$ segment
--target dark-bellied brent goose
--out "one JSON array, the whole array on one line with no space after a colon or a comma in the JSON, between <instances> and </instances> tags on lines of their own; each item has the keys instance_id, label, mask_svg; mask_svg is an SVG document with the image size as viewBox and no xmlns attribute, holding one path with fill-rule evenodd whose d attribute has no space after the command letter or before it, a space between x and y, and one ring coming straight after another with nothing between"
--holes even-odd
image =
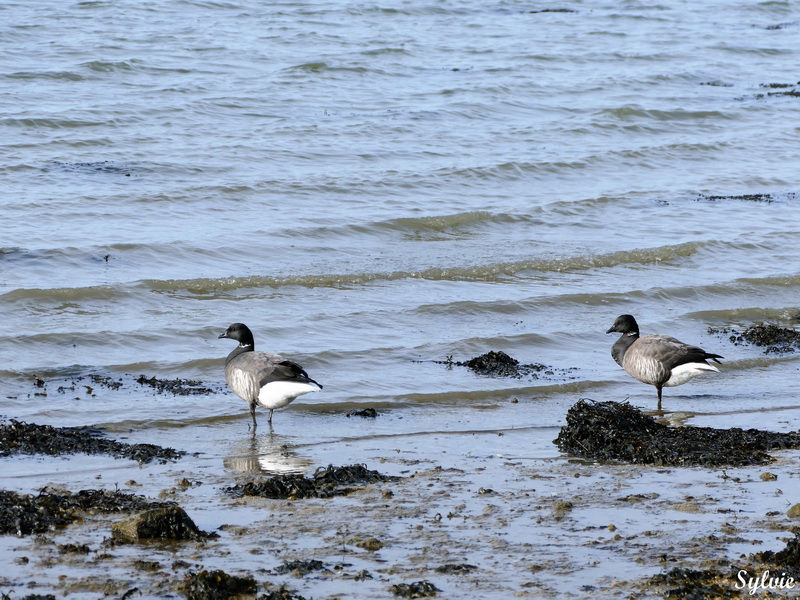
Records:
<instances>
[{"instance_id":1,"label":"dark-bellied brent goose","mask_svg":"<svg viewBox=\"0 0 800 600\"><path fill-rule=\"evenodd\" d=\"M622 334L612 347L611 354L615 361L633 378L656 387L658 395L658 410L661 411L662 388L680 385L699 375L711 372L720 372L717 368L706 361L710 359L718 363L721 355L709 353L696 346L689 345L669 336L657 334L640 337L638 324L633 316L625 314L616 318L614 324L606 333L618 333Z\"/></svg>"},{"instance_id":2,"label":"dark-bellied brent goose","mask_svg":"<svg viewBox=\"0 0 800 600\"><path fill-rule=\"evenodd\" d=\"M307 393L320 391L323 386L311 379L301 366L277 354L262 351L256 352L254 348L254 338L250 329L242 323L233 323L218 337L232 339L240 343L228 356L225 363L225 376L228 386L249 405L254 431L257 426L255 412L256 404L269 410L268 421L271 425L274 410L288 405L299 396Z\"/></svg>"}]
</instances>

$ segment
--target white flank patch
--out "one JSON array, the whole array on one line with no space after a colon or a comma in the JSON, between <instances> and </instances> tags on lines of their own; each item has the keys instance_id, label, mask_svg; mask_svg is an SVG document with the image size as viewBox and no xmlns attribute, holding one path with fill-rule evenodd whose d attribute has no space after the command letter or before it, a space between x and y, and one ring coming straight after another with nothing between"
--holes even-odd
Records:
<instances>
[{"instance_id":1,"label":"white flank patch","mask_svg":"<svg viewBox=\"0 0 800 600\"><path fill-rule=\"evenodd\" d=\"M258 404L263 407L269 409L274 409L286 406L299 396L307 393L320 391L320 387L314 384L289 381L276 381L267 384L261 388L258 398Z\"/></svg>"},{"instance_id":2,"label":"white flank patch","mask_svg":"<svg viewBox=\"0 0 800 600\"><path fill-rule=\"evenodd\" d=\"M670 379L663 385L666 387L677 386L685 383L697 376L711 372L719 372L719 369L712 365L704 363L687 363L672 369Z\"/></svg>"}]
</instances>

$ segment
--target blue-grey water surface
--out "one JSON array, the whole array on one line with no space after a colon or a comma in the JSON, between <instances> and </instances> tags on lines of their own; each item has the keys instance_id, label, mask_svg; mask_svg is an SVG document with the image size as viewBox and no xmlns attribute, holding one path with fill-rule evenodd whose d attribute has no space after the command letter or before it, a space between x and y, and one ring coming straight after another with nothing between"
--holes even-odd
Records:
<instances>
[{"instance_id":1,"label":"blue-grey water surface","mask_svg":"<svg viewBox=\"0 0 800 600\"><path fill-rule=\"evenodd\" d=\"M800 427L796 356L736 345L707 329L767 322L790 328L800 319L799 62L800 7L794 2L625 1L621 2L403 2L111 1L7 2L0 6L0 219L0 415L52 425L91 425L218 458L217 468L249 438L247 406L224 388L222 363L232 344L216 337L234 320L252 327L258 348L280 352L301 362L325 388L275 414L275 429L297 445L331 444L309 452L309 468L348 456L346 439L387 435L450 432L451 454L470 452L468 431L526 429L512 450L522 457L557 457L553 440L568 408L582 396L655 408L655 390L630 379L609 357L613 338L604 333L619 313L634 313L645 333L667 333L725 356L722 372L664 392L664 409L691 413L691 424L791 430ZM537 379L488 378L433 362L464 359L498 349L522 361L552 367ZM206 396L164 396L134 382L139 375L198 379L216 391ZM347 412L370 405L383 414L372 422L344 417ZM92 373L123 381L119 391L79 379Z\"/></svg>"}]
</instances>

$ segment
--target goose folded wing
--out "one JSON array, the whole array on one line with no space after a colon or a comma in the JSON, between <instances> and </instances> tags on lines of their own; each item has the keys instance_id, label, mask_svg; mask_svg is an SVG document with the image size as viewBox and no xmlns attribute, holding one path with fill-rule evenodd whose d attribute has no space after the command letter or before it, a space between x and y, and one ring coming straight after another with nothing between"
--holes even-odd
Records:
<instances>
[{"instance_id":1,"label":"goose folded wing","mask_svg":"<svg viewBox=\"0 0 800 600\"><path fill-rule=\"evenodd\" d=\"M673 337L662 335L653 335L639 341L649 341L653 358L657 359L668 369L672 369L681 365L689 363L699 363L704 362L710 356L706 351L699 347L690 345L680 341Z\"/></svg>"},{"instance_id":2,"label":"goose folded wing","mask_svg":"<svg viewBox=\"0 0 800 600\"><path fill-rule=\"evenodd\" d=\"M305 383L313 381L301 366L289 360L281 360L281 362L273 363L259 371L259 382L262 387L269 383L277 381L295 381Z\"/></svg>"}]
</instances>

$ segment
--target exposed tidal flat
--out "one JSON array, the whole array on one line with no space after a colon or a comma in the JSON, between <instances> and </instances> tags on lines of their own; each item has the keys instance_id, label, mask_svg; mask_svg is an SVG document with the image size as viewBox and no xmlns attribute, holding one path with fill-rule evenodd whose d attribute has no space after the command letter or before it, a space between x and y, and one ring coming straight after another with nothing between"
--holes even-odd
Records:
<instances>
[{"instance_id":1,"label":"exposed tidal flat","mask_svg":"<svg viewBox=\"0 0 800 600\"><path fill-rule=\"evenodd\" d=\"M665 390L658 431L721 429L757 429L787 436L800 429L797 388L800 275L798 4L780 0L720 3L700 0L533 3L516 2L294 3L99 0L67 3L3 2L0 10L0 345L0 417L19 428L2 449L0 479L7 529L0 537L0 594L87 598L183 597L230 575L241 592L313 598L375 598L434 593L441 597L633 597L750 595L740 578L778 585L796 554L797 450L770 448L758 463L633 464L555 445L574 407L625 401L647 413L656 407L656 390L631 379L610 357L612 338L604 334L619 314L634 314L644 334L665 333L725 357L719 372ZM325 389L274 414L274 430L248 431L247 407L224 387L223 361L230 348L217 337L237 320L252 327L259 347L297 360ZM311 477L329 467L361 465L383 477L325 497L264 498L227 491L270 487L269 477ZM133 542L113 536L115 522L175 502L203 535L179 542ZM515 359L502 374L474 370L473 359L493 351ZM54 515L30 533L26 516ZM50 434L75 427L57 443Z\"/></svg>"},{"instance_id":2,"label":"exposed tidal flat","mask_svg":"<svg viewBox=\"0 0 800 600\"><path fill-rule=\"evenodd\" d=\"M3 422L1 490L18 489L0 498L0 553L12 569L0 578L3 593L21 597L32 594L74 597L224 597L293 598L485 597L489 598L586 596L616 598L704 597L746 597L753 588L790 593L797 556L795 490L798 470L797 432L772 435L768 453L748 444L757 431L703 429L703 447L691 444L696 426L668 427L674 437L687 436L671 449L636 428L652 419L626 404L613 417L599 404L585 400L569 408L566 426L512 425L496 429L464 424L452 429L410 426L414 410L327 411L305 423L290 409L276 414L280 429L249 432L247 412L184 424L166 421L94 428L57 428ZM127 376L111 379L95 375L30 381L27 396L40 400L52 393L93 394L113 403L141 398L145 389L162 403L177 403L180 398L214 398L221 393L194 381ZM120 534L132 514L167 506L181 507L197 533L174 539L135 539ZM500 404L477 406L479 413L507 412L514 421L537 404L514 397ZM494 380L529 378L537 373L509 373L503 361ZM438 418L459 419L454 408L437 410ZM485 378L487 359L471 361ZM329 465L355 465L341 476ZM667 421L693 418L667 411ZM632 464L630 452L651 464ZM718 431L721 437L718 449L709 434ZM605 454L604 460L591 456L590 447ZM733 343L746 343L747 337L732 335ZM738 431L745 435L737 441L726 438ZM782 342L789 332L770 338Z\"/></svg>"}]
</instances>

